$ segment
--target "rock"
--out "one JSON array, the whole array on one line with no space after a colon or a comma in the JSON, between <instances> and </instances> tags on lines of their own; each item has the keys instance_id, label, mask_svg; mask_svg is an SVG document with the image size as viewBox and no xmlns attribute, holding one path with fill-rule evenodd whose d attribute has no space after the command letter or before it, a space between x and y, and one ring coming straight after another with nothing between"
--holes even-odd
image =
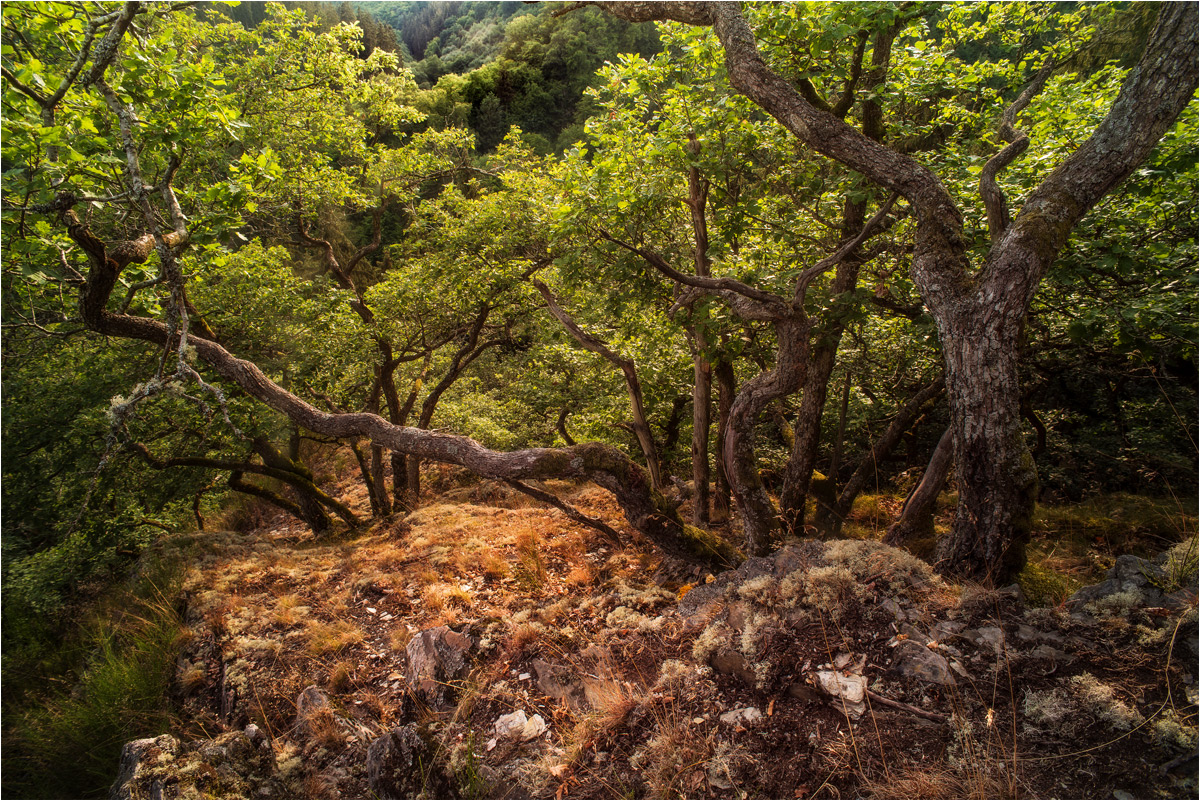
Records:
<instances>
[{"instance_id":1,"label":"rock","mask_svg":"<svg viewBox=\"0 0 1200 801\"><path fill-rule=\"evenodd\" d=\"M835 670L823 670L814 672L813 677L818 688L836 699L833 703L835 707L844 709L845 713L853 719L859 718L866 710L866 700L867 682L865 676L854 674L844 674Z\"/></svg>"},{"instance_id":2,"label":"rock","mask_svg":"<svg viewBox=\"0 0 1200 801\"><path fill-rule=\"evenodd\" d=\"M1169 605L1173 599L1168 599L1159 588L1165 581L1166 576L1162 567L1154 562L1127 554L1119 557L1102 582L1082 588L1068 598L1067 608L1073 610L1119 595L1131 606L1160 606Z\"/></svg>"},{"instance_id":3,"label":"rock","mask_svg":"<svg viewBox=\"0 0 1200 801\"><path fill-rule=\"evenodd\" d=\"M296 702L297 718L297 728L308 737L315 736L320 718L325 717L332 714L329 698L325 692L315 685L308 685L299 695Z\"/></svg>"},{"instance_id":4,"label":"rock","mask_svg":"<svg viewBox=\"0 0 1200 801\"><path fill-rule=\"evenodd\" d=\"M423 631L414 636L406 646L407 681L417 695L425 702L435 707L448 705L457 689L455 682L465 677L470 667L468 657L475 641L468 635L458 633L444 626Z\"/></svg>"},{"instance_id":5,"label":"rock","mask_svg":"<svg viewBox=\"0 0 1200 801\"><path fill-rule=\"evenodd\" d=\"M336 741L342 741L351 736L366 742L374 736L374 732L365 726L338 713L330 702L328 695L316 685L310 685L301 692L296 701L297 717L297 730L307 739L321 741L328 745Z\"/></svg>"},{"instance_id":6,"label":"rock","mask_svg":"<svg viewBox=\"0 0 1200 801\"><path fill-rule=\"evenodd\" d=\"M244 732L249 740L257 747L269 742L266 735L261 731L257 725L250 724L245 727Z\"/></svg>"},{"instance_id":7,"label":"rock","mask_svg":"<svg viewBox=\"0 0 1200 801\"><path fill-rule=\"evenodd\" d=\"M171 735L132 741L123 746L116 779L110 791L111 797L120 799L143 798L272 798L283 797L285 789L277 771L273 750L265 740L257 744L242 731L234 731L213 739L184 744Z\"/></svg>"},{"instance_id":8,"label":"rock","mask_svg":"<svg viewBox=\"0 0 1200 801\"><path fill-rule=\"evenodd\" d=\"M750 685L755 685L756 677L753 668L741 654L728 649L722 649L713 655L710 660L711 667L719 673L735 676Z\"/></svg>"},{"instance_id":9,"label":"rock","mask_svg":"<svg viewBox=\"0 0 1200 801\"><path fill-rule=\"evenodd\" d=\"M996 656L1002 652L1005 640L1003 630L994 626L976 628L962 631L962 636L968 641L980 648L986 648L992 650Z\"/></svg>"},{"instance_id":10,"label":"rock","mask_svg":"<svg viewBox=\"0 0 1200 801\"><path fill-rule=\"evenodd\" d=\"M545 732L547 727L540 713L528 718L524 710L518 710L502 716L493 724L497 736L518 739L524 741L532 740Z\"/></svg>"},{"instance_id":11,"label":"rock","mask_svg":"<svg viewBox=\"0 0 1200 801\"><path fill-rule=\"evenodd\" d=\"M720 715L721 722L734 726L747 726L758 722L763 719L763 715L760 710L755 707L746 707L728 711Z\"/></svg>"},{"instance_id":12,"label":"rock","mask_svg":"<svg viewBox=\"0 0 1200 801\"><path fill-rule=\"evenodd\" d=\"M373 793L380 798L415 798L429 789L429 772L434 763L432 749L421 736L415 723L393 729L372 742L367 750L366 767L369 785Z\"/></svg>"},{"instance_id":13,"label":"rock","mask_svg":"<svg viewBox=\"0 0 1200 801\"><path fill-rule=\"evenodd\" d=\"M924 682L946 686L954 686L955 682L948 660L943 656L920 642L911 640L904 640L897 645L894 652L894 668L902 676L914 678Z\"/></svg>"},{"instance_id":14,"label":"rock","mask_svg":"<svg viewBox=\"0 0 1200 801\"><path fill-rule=\"evenodd\" d=\"M907 619L907 615L903 607L894 600L890 598L883 598L879 604L880 608L886 612L897 621L903 621Z\"/></svg>"}]
</instances>

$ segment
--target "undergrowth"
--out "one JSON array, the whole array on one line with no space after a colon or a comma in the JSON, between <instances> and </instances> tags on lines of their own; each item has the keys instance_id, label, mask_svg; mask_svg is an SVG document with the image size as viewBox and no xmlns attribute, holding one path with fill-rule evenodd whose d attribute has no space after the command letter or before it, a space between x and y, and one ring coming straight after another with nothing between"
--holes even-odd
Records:
<instances>
[{"instance_id":1,"label":"undergrowth","mask_svg":"<svg viewBox=\"0 0 1200 801\"><path fill-rule=\"evenodd\" d=\"M21 665L6 665L3 749L4 794L8 797L66 798L107 797L124 743L140 737L155 736L169 729L172 718L168 694L176 654L188 634L175 603L182 581L181 563L148 558L141 561L136 575L79 614L80 625L62 639L53 660L42 660L40 665L73 663L70 669L55 675L35 675L36 666L26 666L25 681L16 681L24 692L15 699L6 691Z\"/></svg>"}]
</instances>

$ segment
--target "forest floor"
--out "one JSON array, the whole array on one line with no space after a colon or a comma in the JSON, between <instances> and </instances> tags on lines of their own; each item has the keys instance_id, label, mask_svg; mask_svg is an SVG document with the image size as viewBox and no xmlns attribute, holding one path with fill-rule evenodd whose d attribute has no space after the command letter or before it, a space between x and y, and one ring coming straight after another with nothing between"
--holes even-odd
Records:
<instances>
[{"instance_id":1,"label":"forest floor","mask_svg":"<svg viewBox=\"0 0 1200 801\"><path fill-rule=\"evenodd\" d=\"M185 587L187 634L173 684L180 741L201 741L254 723L269 739L274 761L269 782L257 786L204 779L195 788L211 797L246 795L347 798L424 792L428 797L815 797L1196 797L1197 635L1195 585L1181 593L1182 606L1145 608L1129 601L1074 610L1062 602L1072 589L1101 579L1116 554L1133 549L1149 554L1172 544L1137 498L1113 499L1075 513L1042 512L1026 585L1046 606L1027 604L1015 593L945 583L912 555L875 544L894 498L868 498L845 529L855 542L798 544L692 587L657 579L655 551L630 533L608 493L552 481L548 488L623 532L621 545L506 487L438 469L430 475L429 499L408 519L317 543L300 523L246 507L236 530L172 538L163 546L192 565ZM423 692L411 686L406 653L415 636L442 626L466 635L466 670ZM420 778L387 789L368 768L368 746L401 727L417 737L404 747ZM1155 508L1184 533L1196 519ZM348 480L339 497L360 493Z\"/></svg>"}]
</instances>

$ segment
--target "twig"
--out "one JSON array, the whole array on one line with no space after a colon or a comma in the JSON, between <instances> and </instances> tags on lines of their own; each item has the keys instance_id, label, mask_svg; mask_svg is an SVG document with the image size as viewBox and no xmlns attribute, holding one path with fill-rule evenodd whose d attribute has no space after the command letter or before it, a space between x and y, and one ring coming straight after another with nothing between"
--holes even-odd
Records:
<instances>
[{"instance_id":1,"label":"twig","mask_svg":"<svg viewBox=\"0 0 1200 801\"><path fill-rule=\"evenodd\" d=\"M866 693L869 698L873 702L918 716L940 724L946 724L949 720L946 716L884 697L868 689Z\"/></svg>"}]
</instances>

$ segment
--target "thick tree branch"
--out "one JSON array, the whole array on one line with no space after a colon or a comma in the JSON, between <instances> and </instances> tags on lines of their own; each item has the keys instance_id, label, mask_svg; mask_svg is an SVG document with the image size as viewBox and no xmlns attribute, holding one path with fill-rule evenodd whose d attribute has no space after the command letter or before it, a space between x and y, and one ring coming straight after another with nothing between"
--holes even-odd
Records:
<instances>
[{"instance_id":1,"label":"thick tree branch","mask_svg":"<svg viewBox=\"0 0 1200 801\"><path fill-rule=\"evenodd\" d=\"M747 319L760 320L774 320L788 313L787 305L776 295L747 285L735 279L724 277L710 277L690 275L677 270L664 258L656 252L637 246L614 237L601 228L598 232L602 238L640 256L649 264L676 282L723 297L739 314Z\"/></svg>"},{"instance_id":2,"label":"thick tree branch","mask_svg":"<svg viewBox=\"0 0 1200 801\"><path fill-rule=\"evenodd\" d=\"M1109 112L1088 140L1035 188L1008 230L994 245L981 281L985 298L991 293L1016 291L1027 307L1040 279L1068 239L1074 226L1103 196L1132 173L1143 162L1197 92L1198 11L1195 3L1163 3L1141 60L1127 76ZM1011 267L1019 265L1023 277L1015 288L1009 283Z\"/></svg>"}]
</instances>

